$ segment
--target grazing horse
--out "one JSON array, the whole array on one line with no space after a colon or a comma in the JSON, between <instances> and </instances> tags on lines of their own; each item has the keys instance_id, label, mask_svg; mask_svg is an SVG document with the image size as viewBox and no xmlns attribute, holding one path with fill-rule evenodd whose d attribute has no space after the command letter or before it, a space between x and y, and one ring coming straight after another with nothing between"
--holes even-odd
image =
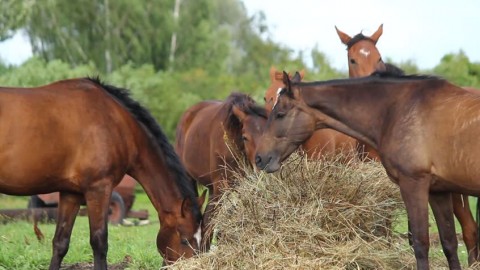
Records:
<instances>
[{"instance_id":1,"label":"grazing horse","mask_svg":"<svg viewBox=\"0 0 480 270\"><path fill-rule=\"evenodd\" d=\"M302 144L302 148L306 153L308 158L312 159L316 159L337 154L342 154L346 155L344 161L348 161L352 157L348 155L357 148L357 141L354 139L346 135L331 129L322 129L314 132L309 139ZM276 100L277 96L279 90L285 87L283 83L283 74L281 71L277 71L275 67L271 67L270 72L270 79L271 83L269 87L267 88L264 99L265 103L265 109L270 112ZM302 80L305 73L302 70L299 74Z\"/></svg>"},{"instance_id":2,"label":"grazing horse","mask_svg":"<svg viewBox=\"0 0 480 270\"><path fill-rule=\"evenodd\" d=\"M445 80L429 76L397 76L385 74L375 74L369 77L354 79L307 83L301 83L298 73L290 82L288 75L284 73L285 88L281 91L265 127L257 152L256 161L257 167L270 172L278 170L282 161L286 158L307 139L314 130L327 127L338 130L367 143L378 151L382 163L390 179L399 185L402 198L405 204L412 231L413 245L418 269L429 269L428 258L429 243L428 202L435 216L444 253L448 261L450 269L460 269L451 198L451 192L480 196L480 161L477 156L480 151L480 144L477 138L479 133L480 98L475 94L453 85Z\"/></svg>"},{"instance_id":3,"label":"grazing horse","mask_svg":"<svg viewBox=\"0 0 480 270\"><path fill-rule=\"evenodd\" d=\"M90 243L93 250L94 269L107 269L107 217L112 190L121 180L125 174L132 176L140 183L157 211L161 225L157 238L157 247L166 264L182 257L192 257L198 248L202 217L192 185L185 170L161 129L149 112L129 96L126 90L102 83L99 79L86 78L59 81L48 85L35 88L0 88L0 143L0 192L12 195L30 195L60 191L56 231L53 240L53 253L49 269L59 269L62 261L68 250L72 229L82 201L86 201L90 230Z\"/></svg>"},{"instance_id":4,"label":"grazing horse","mask_svg":"<svg viewBox=\"0 0 480 270\"><path fill-rule=\"evenodd\" d=\"M379 38L383 32L383 25L380 25L376 32L370 37L365 36L361 33L354 36L353 38L341 31L336 26L335 28L340 39L347 47L349 74L351 78L368 76L377 71L383 71L387 70L388 72L400 75L404 75L403 71L397 67L388 63L384 64L381 55L376 46ZM452 198L454 213L458 220L462 228L463 239L468 253L468 260L469 266L478 260L478 249L480 245L478 235L480 229L474 219L471 211L468 196L460 194L454 193ZM359 148L364 157L375 160L380 160L376 151L366 144L359 142ZM480 94L478 90L467 87L463 88L473 93Z\"/></svg>"},{"instance_id":5,"label":"grazing horse","mask_svg":"<svg viewBox=\"0 0 480 270\"><path fill-rule=\"evenodd\" d=\"M260 137L267 118L265 109L256 105L253 99L243 93L233 93L224 101L203 101L189 108L182 116L177 128L175 149L189 173L196 181L209 189L209 201L205 210L203 222L204 226L201 249L209 250L213 232L213 224L211 224L211 217L223 189L234 184L228 182L232 169L238 168L238 161L234 151L238 151L245 157L246 161L255 167L255 152L257 141Z\"/></svg>"}]
</instances>

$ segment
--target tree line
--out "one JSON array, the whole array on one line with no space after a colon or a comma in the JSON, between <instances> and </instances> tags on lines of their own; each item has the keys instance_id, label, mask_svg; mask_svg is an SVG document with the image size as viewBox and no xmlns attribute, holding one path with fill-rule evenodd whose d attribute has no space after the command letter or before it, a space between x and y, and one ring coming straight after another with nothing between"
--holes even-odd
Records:
<instances>
[{"instance_id":1,"label":"tree line","mask_svg":"<svg viewBox=\"0 0 480 270\"><path fill-rule=\"evenodd\" d=\"M261 101L265 90L269 83L268 71L272 65L291 71L305 68L307 80L321 80L347 77L347 73L332 67L326 54L315 48L308 52L297 52L271 39L265 15L260 12L249 17L242 0L80 0L76 1L44 0L29 1L1 0L0 5L0 41L8 38L18 31L26 33L33 49L33 57L18 67L0 63L0 85L19 86L36 86L67 78L99 75L109 83L130 89L135 97L148 107L163 127L170 139L174 139L174 130L181 113L190 105L205 99L223 99L232 91L242 91L250 94L257 100ZM480 88L480 63L472 63L463 52L446 54L432 70L419 70L413 61L393 63L410 73L428 73L442 76L459 85ZM307 56L311 59L309 66L304 62Z\"/></svg>"}]
</instances>

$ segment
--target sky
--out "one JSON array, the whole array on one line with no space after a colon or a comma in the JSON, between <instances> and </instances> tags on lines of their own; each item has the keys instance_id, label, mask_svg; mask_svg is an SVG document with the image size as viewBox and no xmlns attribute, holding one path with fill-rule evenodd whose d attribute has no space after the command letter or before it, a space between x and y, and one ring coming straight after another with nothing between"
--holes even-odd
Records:
<instances>
[{"instance_id":1,"label":"sky","mask_svg":"<svg viewBox=\"0 0 480 270\"><path fill-rule=\"evenodd\" d=\"M335 26L348 35L353 36L361 32L367 35L372 35L383 23L383 34L376 45L384 59L390 58L396 63L409 60L413 60L421 69L430 69L437 65L446 53L458 53L461 49L465 52L471 62L480 62L480 0L404 0L400 1L388 0L333 0L329 1L313 0L295 0L291 1L273 0L243 0L249 14L253 14L261 10L265 13L267 24L270 29L272 39L296 50L304 50L308 52L316 46L320 51L325 53L333 66L342 70L348 70L346 47L341 42L335 30Z\"/></svg>"},{"instance_id":2,"label":"sky","mask_svg":"<svg viewBox=\"0 0 480 270\"><path fill-rule=\"evenodd\" d=\"M342 70L348 70L345 46L339 40L334 27L336 26L342 31L352 36L362 31L366 35L371 35L383 23L383 34L376 45L384 59L390 58L397 63L404 61L411 60L422 69L430 69L437 65L446 53L458 53L461 49L465 52L471 62L480 62L480 0L404 0L400 1L388 0L333 0L329 1L313 0L296 0L292 1L278 0L243 0L249 16L261 11L265 12L267 24L270 30L270 37L275 41L285 45L297 51L305 51L307 57L309 51L316 46L321 51L326 54L331 64L336 68ZM11 39L0 44L0 58L9 63L19 65L31 56L31 48L26 37L21 34L17 34Z\"/></svg>"}]
</instances>

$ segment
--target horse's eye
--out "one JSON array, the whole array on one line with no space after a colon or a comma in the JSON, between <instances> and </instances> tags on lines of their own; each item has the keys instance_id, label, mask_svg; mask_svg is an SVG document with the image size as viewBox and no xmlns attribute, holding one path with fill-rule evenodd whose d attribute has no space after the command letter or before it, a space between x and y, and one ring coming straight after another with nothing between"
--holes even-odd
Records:
<instances>
[{"instance_id":1,"label":"horse's eye","mask_svg":"<svg viewBox=\"0 0 480 270\"><path fill-rule=\"evenodd\" d=\"M351 58L350 61L351 64L356 64L356 63L355 59Z\"/></svg>"},{"instance_id":2,"label":"horse's eye","mask_svg":"<svg viewBox=\"0 0 480 270\"><path fill-rule=\"evenodd\" d=\"M184 245L188 246L189 244L188 240L184 238L181 239L181 244Z\"/></svg>"},{"instance_id":3,"label":"horse's eye","mask_svg":"<svg viewBox=\"0 0 480 270\"><path fill-rule=\"evenodd\" d=\"M383 62L382 58L379 58L378 62L381 63L379 62Z\"/></svg>"},{"instance_id":4,"label":"horse's eye","mask_svg":"<svg viewBox=\"0 0 480 270\"><path fill-rule=\"evenodd\" d=\"M276 118L280 118L279 119L284 117L285 116L285 112L277 112L276 114Z\"/></svg>"},{"instance_id":5,"label":"horse's eye","mask_svg":"<svg viewBox=\"0 0 480 270\"><path fill-rule=\"evenodd\" d=\"M248 138L244 136L242 136L242 140L244 141L248 141Z\"/></svg>"}]
</instances>

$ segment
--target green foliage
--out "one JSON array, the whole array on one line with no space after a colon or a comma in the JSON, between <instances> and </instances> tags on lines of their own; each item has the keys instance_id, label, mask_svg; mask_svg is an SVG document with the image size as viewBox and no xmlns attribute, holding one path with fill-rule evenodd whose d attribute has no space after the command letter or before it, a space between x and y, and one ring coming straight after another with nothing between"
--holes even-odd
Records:
<instances>
[{"instance_id":1,"label":"green foliage","mask_svg":"<svg viewBox=\"0 0 480 270\"><path fill-rule=\"evenodd\" d=\"M71 68L70 65L60 60L55 60L48 62L39 58L33 57L19 67L13 68L9 68L4 70L0 69L0 85L5 86L15 86L20 87L37 86L63 79L79 77L85 77L89 75L99 74L93 64L87 65L81 65L75 68Z\"/></svg>"},{"instance_id":2,"label":"green foliage","mask_svg":"<svg viewBox=\"0 0 480 270\"><path fill-rule=\"evenodd\" d=\"M347 78L348 76L347 72L342 72L332 68L330 63L325 53L319 51L316 46L311 52L312 60L313 64L312 75L316 80L325 80L339 78ZM309 74L306 74L307 80L310 77Z\"/></svg>"},{"instance_id":3,"label":"green foliage","mask_svg":"<svg viewBox=\"0 0 480 270\"><path fill-rule=\"evenodd\" d=\"M1 13L0 20L0 41L10 38L14 34L16 30L20 29L25 24L27 17L29 17L33 3L32 0L25 1L11 0L2 0L0 3L0 9Z\"/></svg>"},{"instance_id":4,"label":"green foliage","mask_svg":"<svg viewBox=\"0 0 480 270\"><path fill-rule=\"evenodd\" d=\"M459 52L455 54L453 53L445 55L441 60L439 65L434 68L434 73L442 76L456 84L460 86L467 86L480 88L480 63L471 63L468 58L463 51L459 51Z\"/></svg>"}]
</instances>

